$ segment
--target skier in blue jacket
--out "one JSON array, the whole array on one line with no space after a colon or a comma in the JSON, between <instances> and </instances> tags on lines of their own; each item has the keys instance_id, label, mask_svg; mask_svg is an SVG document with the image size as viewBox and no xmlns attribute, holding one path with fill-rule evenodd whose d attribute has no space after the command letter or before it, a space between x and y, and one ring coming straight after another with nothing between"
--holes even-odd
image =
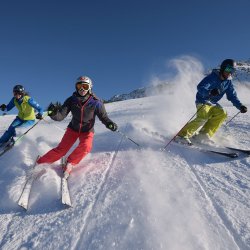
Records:
<instances>
[{"instance_id":1,"label":"skier in blue jacket","mask_svg":"<svg viewBox=\"0 0 250 250\"><path fill-rule=\"evenodd\" d=\"M13 94L14 96L7 105L5 104L0 105L0 109L3 111L9 111L16 106L19 112L18 115L11 124L8 129L2 136L0 139L0 146L4 144L10 140L15 136L16 136L16 131L14 130L18 127L24 127L33 125L35 123L35 119L42 119L43 114L43 110L35 100L29 96L28 95L25 91L24 87L21 85L16 85L13 89ZM35 116L35 110L39 112Z\"/></svg>"},{"instance_id":2,"label":"skier in blue jacket","mask_svg":"<svg viewBox=\"0 0 250 250\"><path fill-rule=\"evenodd\" d=\"M219 128L227 117L227 113L217 102L226 94L227 99L232 102L233 105L243 113L247 113L247 107L242 104L238 98L236 92L232 83L232 76L235 71L236 62L231 59L227 59L222 62L219 70L214 70L199 83L197 87L196 101L197 111L196 118L190 122L180 131L178 135L177 140L183 140L191 144L190 138L199 131L198 137L202 140L211 138Z\"/></svg>"}]
</instances>

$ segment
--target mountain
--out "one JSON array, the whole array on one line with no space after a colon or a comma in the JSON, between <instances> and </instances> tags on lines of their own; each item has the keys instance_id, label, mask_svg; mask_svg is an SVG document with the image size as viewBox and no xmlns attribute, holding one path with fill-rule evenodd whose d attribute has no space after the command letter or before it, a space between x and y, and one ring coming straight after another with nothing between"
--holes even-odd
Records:
<instances>
[{"instance_id":1,"label":"mountain","mask_svg":"<svg viewBox=\"0 0 250 250\"><path fill-rule=\"evenodd\" d=\"M127 94L119 94L112 97L107 101L109 102L113 102L125 100L140 98L149 96L158 95L164 91L165 91L170 87L169 84L165 83L162 83L154 86L144 87L134 90L131 92Z\"/></svg>"},{"instance_id":2,"label":"mountain","mask_svg":"<svg viewBox=\"0 0 250 250\"><path fill-rule=\"evenodd\" d=\"M247 86L246 82L248 82L248 87L249 87L250 77L250 59L247 61L241 61L237 62L237 72L236 77L240 84L241 83L246 84Z\"/></svg>"},{"instance_id":3,"label":"mountain","mask_svg":"<svg viewBox=\"0 0 250 250\"><path fill-rule=\"evenodd\" d=\"M118 94L112 97L107 101L105 102L113 102L132 99L140 98L148 96L152 96L161 94L167 92L172 92L173 90L173 86L167 82L162 82L159 84L153 85L146 87L144 87L134 90L127 94ZM238 61L237 64L237 68L236 73L234 77L234 81L235 85L237 85L242 84L250 88L250 59L246 61ZM206 74L204 76L208 74L212 70L208 70Z\"/></svg>"}]
</instances>

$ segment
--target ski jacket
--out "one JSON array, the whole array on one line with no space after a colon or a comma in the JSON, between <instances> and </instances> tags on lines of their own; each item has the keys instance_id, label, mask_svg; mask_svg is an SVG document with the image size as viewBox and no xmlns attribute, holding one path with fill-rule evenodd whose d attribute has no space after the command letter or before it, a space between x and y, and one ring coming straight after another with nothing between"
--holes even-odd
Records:
<instances>
[{"instance_id":1,"label":"ski jacket","mask_svg":"<svg viewBox=\"0 0 250 250\"><path fill-rule=\"evenodd\" d=\"M218 105L218 101L226 94L228 100L232 102L232 103L236 108L240 109L241 105L242 105L237 96L236 92L232 83L231 79L221 80L220 78L219 71L217 70L213 70L212 73L207 76L198 84L197 88L196 101L196 105L201 104ZM213 89L218 89L219 91L219 95L215 96L211 96L209 92Z\"/></svg>"},{"instance_id":2,"label":"ski jacket","mask_svg":"<svg viewBox=\"0 0 250 250\"><path fill-rule=\"evenodd\" d=\"M66 99L66 100L60 109L55 115L51 116L51 120L52 119L56 121L60 121L64 119L71 111L72 115L72 118L68 126L75 131L82 132L94 132L95 117L97 116L100 120L106 126L112 121L109 119L103 103L103 102L93 95L94 94L89 94L83 97L74 92L73 95Z\"/></svg>"},{"instance_id":3,"label":"ski jacket","mask_svg":"<svg viewBox=\"0 0 250 250\"><path fill-rule=\"evenodd\" d=\"M29 96L26 95L24 96L18 100L14 97L11 100L7 106L7 111L11 110L15 105L19 112L18 113L18 117L22 120L35 120L35 113L34 109L42 115L43 115L43 110L40 106L34 99Z\"/></svg>"}]
</instances>

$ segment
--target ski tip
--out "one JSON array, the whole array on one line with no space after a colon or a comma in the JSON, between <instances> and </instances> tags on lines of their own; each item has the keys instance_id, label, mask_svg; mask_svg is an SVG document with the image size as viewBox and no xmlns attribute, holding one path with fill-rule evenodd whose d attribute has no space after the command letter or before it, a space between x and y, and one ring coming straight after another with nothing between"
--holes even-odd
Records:
<instances>
[{"instance_id":1,"label":"ski tip","mask_svg":"<svg viewBox=\"0 0 250 250\"><path fill-rule=\"evenodd\" d=\"M223 152L210 150L208 152L214 153L220 155L225 156L231 158L237 158L240 156L238 155L240 154L236 153Z\"/></svg>"},{"instance_id":2,"label":"ski tip","mask_svg":"<svg viewBox=\"0 0 250 250\"><path fill-rule=\"evenodd\" d=\"M28 210L28 209L27 205L20 203L17 204L26 211Z\"/></svg>"},{"instance_id":3,"label":"ski tip","mask_svg":"<svg viewBox=\"0 0 250 250\"><path fill-rule=\"evenodd\" d=\"M73 205L70 203L62 203L65 209L66 208L73 208Z\"/></svg>"},{"instance_id":4,"label":"ski tip","mask_svg":"<svg viewBox=\"0 0 250 250\"><path fill-rule=\"evenodd\" d=\"M229 159L230 158L234 159L240 157L237 155L229 155Z\"/></svg>"},{"instance_id":5,"label":"ski tip","mask_svg":"<svg viewBox=\"0 0 250 250\"><path fill-rule=\"evenodd\" d=\"M239 154L235 153L229 153L224 155L227 156L231 158L238 158L239 156Z\"/></svg>"},{"instance_id":6,"label":"ski tip","mask_svg":"<svg viewBox=\"0 0 250 250\"><path fill-rule=\"evenodd\" d=\"M236 152L242 153L248 155L250 155L250 150L246 149L235 148L233 147L225 147L233 151L238 151Z\"/></svg>"}]
</instances>

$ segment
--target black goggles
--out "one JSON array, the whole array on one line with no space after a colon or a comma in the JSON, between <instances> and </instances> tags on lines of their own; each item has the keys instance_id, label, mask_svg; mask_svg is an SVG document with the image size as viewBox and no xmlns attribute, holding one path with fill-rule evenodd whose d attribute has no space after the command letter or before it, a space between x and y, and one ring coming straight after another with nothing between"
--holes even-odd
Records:
<instances>
[{"instance_id":1,"label":"black goggles","mask_svg":"<svg viewBox=\"0 0 250 250\"><path fill-rule=\"evenodd\" d=\"M232 74L235 73L236 69L235 68L231 66L227 66L224 70L224 72Z\"/></svg>"}]
</instances>

